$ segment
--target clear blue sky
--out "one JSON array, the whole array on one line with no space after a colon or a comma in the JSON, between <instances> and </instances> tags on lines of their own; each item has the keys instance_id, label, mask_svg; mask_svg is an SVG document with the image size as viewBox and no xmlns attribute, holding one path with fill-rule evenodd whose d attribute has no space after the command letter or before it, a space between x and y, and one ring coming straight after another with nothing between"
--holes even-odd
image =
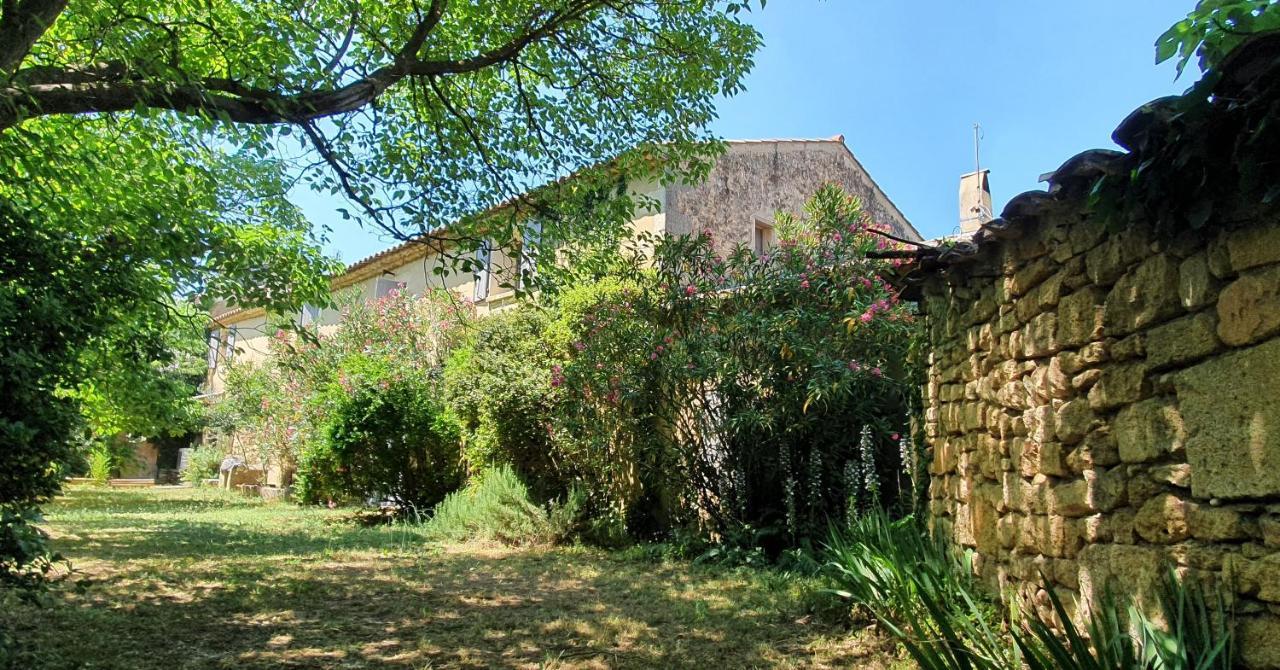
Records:
<instances>
[{"instance_id":1,"label":"clear blue sky","mask_svg":"<svg viewBox=\"0 0 1280 670\"><path fill-rule=\"evenodd\" d=\"M1175 83L1172 65L1154 66L1154 39L1191 9L1194 0L989 0L906 2L899 0L773 0L753 18L766 40L743 94L719 104L720 118L713 129L724 138L819 137L844 134L848 145L878 183L926 238L949 234L956 225L958 176L973 169L973 123L983 126L982 166L990 169L996 213L1014 194L1043 187L1036 180L1082 149L1113 146L1109 134L1132 109L1153 98L1183 91L1197 76L1193 66ZM340 220L334 212L337 200L300 193L298 200L312 221L332 227L328 250L350 263L390 243Z\"/></svg>"}]
</instances>

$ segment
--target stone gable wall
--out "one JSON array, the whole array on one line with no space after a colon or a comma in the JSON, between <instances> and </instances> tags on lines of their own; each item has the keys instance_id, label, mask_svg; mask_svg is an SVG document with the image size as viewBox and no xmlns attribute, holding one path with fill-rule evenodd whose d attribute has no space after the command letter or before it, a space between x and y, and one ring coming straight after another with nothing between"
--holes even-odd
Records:
<instances>
[{"instance_id":1,"label":"stone gable wall","mask_svg":"<svg viewBox=\"0 0 1280 670\"><path fill-rule=\"evenodd\" d=\"M1249 668L1280 668L1280 219L1243 211L1221 218L1207 233L1160 237L1140 225L1110 234L1099 218L1085 213L1084 198L1045 199L1036 216L1005 232L1016 239L987 240L972 260L925 279L922 304L932 348L925 394L925 430L930 452L930 509L933 525L957 544L975 551L975 568L986 583L1049 614L1041 574L1081 613L1106 586L1147 599L1162 565L1173 564L1235 594L1242 658Z\"/></svg>"}]
</instances>

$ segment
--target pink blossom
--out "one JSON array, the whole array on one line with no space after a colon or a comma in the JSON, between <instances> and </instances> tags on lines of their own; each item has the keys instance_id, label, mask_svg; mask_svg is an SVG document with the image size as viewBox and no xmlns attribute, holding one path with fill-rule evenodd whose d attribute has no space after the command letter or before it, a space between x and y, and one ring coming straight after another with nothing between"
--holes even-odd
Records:
<instances>
[{"instance_id":1,"label":"pink blossom","mask_svg":"<svg viewBox=\"0 0 1280 670\"><path fill-rule=\"evenodd\" d=\"M573 342L573 347L578 351L583 351L586 347L585 343L579 341Z\"/></svg>"},{"instance_id":2,"label":"pink blossom","mask_svg":"<svg viewBox=\"0 0 1280 670\"><path fill-rule=\"evenodd\" d=\"M690 285L685 287L685 296L693 296L696 292L696 286Z\"/></svg>"},{"instance_id":3,"label":"pink blossom","mask_svg":"<svg viewBox=\"0 0 1280 670\"><path fill-rule=\"evenodd\" d=\"M851 371L859 371L861 368L861 364L856 360L849 360L848 366Z\"/></svg>"},{"instance_id":4,"label":"pink blossom","mask_svg":"<svg viewBox=\"0 0 1280 670\"><path fill-rule=\"evenodd\" d=\"M873 367L870 371L871 374L876 377L881 377L883 373L879 367Z\"/></svg>"},{"instance_id":5,"label":"pink blossom","mask_svg":"<svg viewBox=\"0 0 1280 670\"><path fill-rule=\"evenodd\" d=\"M804 280L800 282L800 288L805 289L809 289L810 285L808 280Z\"/></svg>"},{"instance_id":6,"label":"pink blossom","mask_svg":"<svg viewBox=\"0 0 1280 670\"><path fill-rule=\"evenodd\" d=\"M895 441L899 441L900 437L899 433L895 432L891 434L891 440Z\"/></svg>"},{"instance_id":7,"label":"pink blossom","mask_svg":"<svg viewBox=\"0 0 1280 670\"><path fill-rule=\"evenodd\" d=\"M655 353L651 353L649 356L649 360L654 361L658 360L658 355L655 351Z\"/></svg>"},{"instance_id":8,"label":"pink blossom","mask_svg":"<svg viewBox=\"0 0 1280 670\"><path fill-rule=\"evenodd\" d=\"M865 324L871 322L874 316L870 312L862 313L859 318L861 322Z\"/></svg>"}]
</instances>

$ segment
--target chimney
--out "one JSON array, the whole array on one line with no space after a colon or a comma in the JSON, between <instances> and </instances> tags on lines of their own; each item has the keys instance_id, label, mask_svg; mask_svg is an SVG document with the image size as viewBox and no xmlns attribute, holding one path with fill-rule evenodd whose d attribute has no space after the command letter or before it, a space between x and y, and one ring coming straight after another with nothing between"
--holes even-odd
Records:
<instances>
[{"instance_id":1,"label":"chimney","mask_svg":"<svg viewBox=\"0 0 1280 670\"><path fill-rule=\"evenodd\" d=\"M962 232L967 233L974 232L984 223L992 219L992 200L988 178L989 170L982 169L978 171L962 175L959 188L959 208L960 228Z\"/></svg>"}]
</instances>

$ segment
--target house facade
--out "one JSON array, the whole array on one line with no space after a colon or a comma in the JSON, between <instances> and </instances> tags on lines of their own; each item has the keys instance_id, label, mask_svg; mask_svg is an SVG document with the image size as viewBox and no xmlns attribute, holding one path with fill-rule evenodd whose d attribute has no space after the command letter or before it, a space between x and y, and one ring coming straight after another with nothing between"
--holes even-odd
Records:
<instances>
[{"instance_id":1,"label":"house facade","mask_svg":"<svg viewBox=\"0 0 1280 670\"><path fill-rule=\"evenodd\" d=\"M659 206L637 213L631 224L636 232L657 235L678 235L709 231L722 252L742 244L759 251L773 243L772 222L777 211L801 213L806 200L824 184L832 181L862 200L865 211L901 238L920 241L921 237L845 145L843 135L826 139L789 139L732 141L705 180L696 184L630 183L628 189ZM473 273L435 272L445 261L428 246L408 241L355 262L331 282L333 293L355 292L368 299L376 299L395 289L413 294L444 288L474 302L481 315L514 302L515 292L509 286L519 262L497 250L476 252L484 270ZM275 321L262 309L229 306L214 310L211 315L206 396L216 396L223 391L229 362L259 361L266 357ZM339 309L306 307L295 317L301 325L317 325L321 331L336 326L340 318Z\"/></svg>"}]
</instances>

